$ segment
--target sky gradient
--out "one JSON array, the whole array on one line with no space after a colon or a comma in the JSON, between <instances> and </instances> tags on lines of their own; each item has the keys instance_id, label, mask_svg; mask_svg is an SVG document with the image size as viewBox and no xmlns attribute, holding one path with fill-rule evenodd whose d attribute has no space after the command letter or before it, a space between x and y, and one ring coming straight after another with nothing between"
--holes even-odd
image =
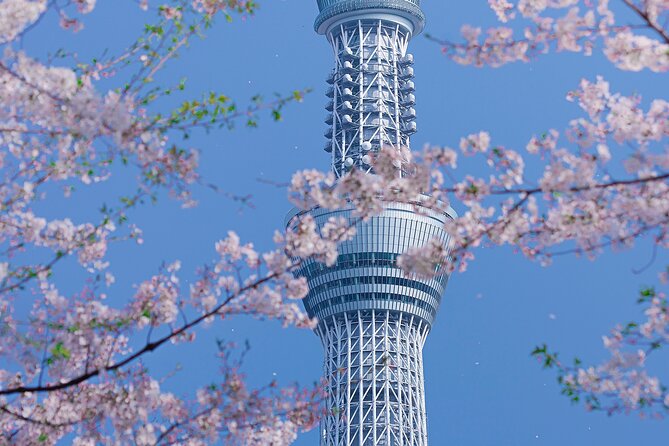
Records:
<instances>
[{"instance_id":1,"label":"sky gradient","mask_svg":"<svg viewBox=\"0 0 669 446\"><path fill-rule=\"evenodd\" d=\"M660 443L669 433L668 422L644 421L635 416L608 416L588 413L561 396L553 374L542 369L528 354L536 344L545 342L568 358L575 355L595 364L607 356L600 339L613 325L642 317L634 298L641 285L656 283L656 273L669 263L663 251L643 273L633 274L652 258L652 245L646 241L629 251L603 254L595 261L564 256L547 269L504 248L481 249L466 273L453 275L424 352L429 436L431 445L458 446L559 446L587 446ZM201 205L188 211L166 197L132 212L131 219L145 231L143 247L127 244L114 247L109 256L118 282L110 291L111 298L124 303L134 284L155 273L162 262L181 259L186 276L215 255L213 244L232 229L261 249L271 248L273 230L280 228L289 206L284 189L267 183L288 181L293 171L304 168L328 169L328 155L323 151L326 78L334 62L328 42L312 30L318 7L312 0L264 0L256 17L227 24L220 20L204 40L197 40L155 80L168 83L187 76L187 98L214 89L243 102L256 94L290 93L294 89L314 88L301 104L289 104L279 124L264 115L258 129L243 128L195 134L189 143L202 151L202 173L206 180L233 194L252 194L254 207L241 210L239 204L202 186L195 191ZM496 69L458 66L441 55L439 46L418 35L410 47L415 59L418 132L411 141L416 149L428 143L457 147L460 137L484 129L491 133L493 142L518 149L524 148L531 136L552 128L563 130L571 119L582 116L578 106L565 100L566 92L577 87L579 80L603 75L611 84L612 91L667 99L667 74L618 72L602 55L551 54L529 64L515 64ZM196 385L216 381L215 338L251 342L246 368L250 380L260 386L276 377L283 382L310 383L320 377L322 353L318 338L308 331L281 328L278 324L242 318L216 323L198 333L198 343L171 347L148 358L146 366L164 376L179 363L182 369L163 385L177 392L191 392ZM23 47L32 54L43 57L61 47L75 47L83 60L100 54L106 47L113 51L131 43L149 19L132 0L106 0L84 21L86 28L75 36L58 29L53 16L27 36ZM496 21L485 0L425 0L426 33L456 40L462 23L492 26ZM121 172L107 184L81 188L71 200L48 200L40 211L48 215L95 218L103 197L132 191L133 172ZM651 360L651 370L667 378L666 357ZM318 445L316 430L299 438L297 446ZM462 164L462 172L483 173L483 162Z\"/></svg>"}]
</instances>

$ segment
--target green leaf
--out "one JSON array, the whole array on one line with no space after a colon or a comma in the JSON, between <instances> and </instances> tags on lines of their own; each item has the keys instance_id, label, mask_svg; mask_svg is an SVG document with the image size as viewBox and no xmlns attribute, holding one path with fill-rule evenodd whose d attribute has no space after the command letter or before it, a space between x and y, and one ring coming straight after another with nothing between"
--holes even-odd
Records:
<instances>
[{"instance_id":1,"label":"green leaf","mask_svg":"<svg viewBox=\"0 0 669 446\"><path fill-rule=\"evenodd\" d=\"M639 293L639 297L637 301L638 303L642 303L650 301L656 296L656 290L652 287L647 287L642 289L641 289Z\"/></svg>"},{"instance_id":2,"label":"green leaf","mask_svg":"<svg viewBox=\"0 0 669 446\"><path fill-rule=\"evenodd\" d=\"M52 356L55 359L69 359L71 356L71 352L66 348L62 342L58 342L51 350Z\"/></svg>"},{"instance_id":3,"label":"green leaf","mask_svg":"<svg viewBox=\"0 0 669 446\"><path fill-rule=\"evenodd\" d=\"M541 347L537 346L534 349L531 353L531 356L534 356L543 355L547 353L547 345L545 344L544 343Z\"/></svg>"}]
</instances>

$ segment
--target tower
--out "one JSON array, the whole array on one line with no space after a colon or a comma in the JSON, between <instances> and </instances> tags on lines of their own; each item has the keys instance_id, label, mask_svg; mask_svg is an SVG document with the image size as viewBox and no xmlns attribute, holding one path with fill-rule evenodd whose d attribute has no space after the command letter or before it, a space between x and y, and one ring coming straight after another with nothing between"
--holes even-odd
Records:
<instances>
[{"instance_id":1,"label":"tower","mask_svg":"<svg viewBox=\"0 0 669 446\"><path fill-rule=\"evenodd\" d=\"M324 373L327 382L326 413L321 422L321 446L427 446L427 434L422 349L435 318L448 277L444 274L432 279L406 275L397 265L397 256L436 237L445 245L449 240L443 224L454 216L452 210L442 212L403 203L387 203L382 213L363 223L355 220L351 209L328 210L319 208L308 211L321 226L332 216L348 218L358 229L354 238L341 244L336 264L330 267L311 260L306 261L297 273L307 278L310 290L304 301L306 311L319 321L316 331L325 350ZM416 120L412 56L407 51L411 37L422 30L425 19L418 0L317 0L320 13L314 25L318 33L326 35L334 50L335 67L328 78L326 152L330 153L333 171L338 178L353 168L371 173L370 154L384 147L410 147L410 137L416 130ZM295 210L287 217L290 222L301 213Z\"/></svg>"}]
</instances>

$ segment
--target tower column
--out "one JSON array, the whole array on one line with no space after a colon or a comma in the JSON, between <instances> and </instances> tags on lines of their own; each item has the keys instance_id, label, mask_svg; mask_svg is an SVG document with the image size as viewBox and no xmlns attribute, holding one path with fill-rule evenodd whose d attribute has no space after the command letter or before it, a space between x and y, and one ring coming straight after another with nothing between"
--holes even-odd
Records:
<instances>
[{"instance_id":1,"label":"tower column","mask_svg":"<svg viewBox=\"0 0 669 446\"><path fill-rule=\"evenodd\" d=\"M316 334L320 337L324 351L324 374L326 385L325 415L321 421L321 446L427 446L427 430L422 355L422 349L435 317L448 279L445 273L431 279L406 274L397 266L397 257L411 248L421 246L433 237L447 245L449 236L444 230L444 222L453 215L402 203L388 203L381 214L363 222L354 217L353 209L326 210L314 209L308 212L321 228L331 217L348 219L357 230L353 239L340 243L337 263L329 267L310 259L306 260L297 273L308 278L309 292L303 303L309 315L318 319ZM304 213L296 211L288 217L294 225ZM442 265L435 265L436 274Z\"/></svg>"},{"instance_id":2,"label":"tower column","mask_svg":"<svg viewBox=\"0 0 669 446\"><path fill-rule=\"evenodd\" d=\"M413 74L413 57L406 52L411 36L410 25L385 18L372 18L349 20L332 26L328 31L328 38L332 45L335 58L335 67L327 79L330 86L327 91L328 101L326 108L329 113L325 121L328 127L325 133L327 140L325 150L331 153L333 170L338 177L355 168L370 172L371 154L378 151L383 147L408 148L410 144L410 135L416 132L416 120Z\"/></svg>"},{"instance_id":3,"label":"tower column","mask_svg":"<svg viewBox=\"0 0 669 446\"><path fill-rule=\"evenodd\" d=\"M325 377L327 381L327 415L322 422L321 445L426 446L426 430L423 422L425 414L422 368L422 349L428 327L397 312L369 310L335 316L319 326L318 333L322 340L326 354ZM342 338L346 347L342 349Z\"/></svg>"},{"instance_id":4,"label":"tower column","mask_svg":"<svg viewBox=\"0 0 669 446\"><path fill-rule=\"evenodd\" d=\"M324 373L326 381L325 415L321 421L321 446L427 446L427 425L422 350L437 313L448 278L441 264L435 265L435 279L405 274L397 265L397 258L409 249L423 246L433 238L448 246L449 237L444 228L446 221L456 216L452 209L438 210L421 207L422 197L417 197L417 204L386 203L382 212L364 222L359 221L352 208L330 210L318 208L307 211L295 210L288 215L288 226L296 225L301 217L308 213L320 228L333 217L346 219L356 228L356 236L339 245L337 262L330 267L306 258L297 274L307 278L309 290L304 302L307 313L318 320L316 331L324 350ZM327 37L333 48L335 65L328 78L327 129L325 150L330 153L332 170L338 178L355 168L373 174L370 156L382 149L400 150L410 148L410 136L416 131L416 119L412 56L407 51L411 38L423 29L424 19L419 0L317 0L320 12L315 25L316 30Z\"/></svg>"}]
</instances>

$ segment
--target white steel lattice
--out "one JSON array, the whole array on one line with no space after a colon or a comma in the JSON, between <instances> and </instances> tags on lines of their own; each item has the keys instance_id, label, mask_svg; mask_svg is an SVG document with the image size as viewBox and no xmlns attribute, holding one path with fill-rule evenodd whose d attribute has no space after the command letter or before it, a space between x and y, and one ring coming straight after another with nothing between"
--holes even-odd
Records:
<instances>
[{"instance_id":1,"label":"white steel lattice","mask_svg":"<svg viewBox=\"0 0 669 446\"><path fill-rule=\"evenodd\" d=\"M328 383L327 414L321 424L321 446L427 446L427 434L423 380L422 350L429 328L421 319L400 312L372 310L346 313L335 316L319 325L318 332L326 353L324 372Z\"/></svg>"},{"instance_id":2,"label":"white steel lattice","mask_svg":"<svg viewBox=\"0 0 669 446\"><path fill-rule=\"evenodd\" d=\"M448 277L446 273L431 279L405 274L397 264L397 258L408 249L423 245L433 238L449 245L444 223L455 216L453 210L422 209L420 196L415 204L386 203L383 212L364 222L358 221L352 209L292 211L286 222L292 226L307 212L321 228L332 217L349 219L356 229L355 237L340 244L338 261L329 267L307 258L297 274L307 277L310 290L304 302L307 314L320 320L316 330L325 350L324 372L327 383L326 411L321 423L321 446L427 446L427 427L422 356L422 349L437 312ZM334 51L336 65L329 77L326 151L330 153L333 173L339 178L354 168L371 173L371 154L388 147L398 150L410 147L410 136L417 131L413 75L413 58L407 51L410 39L422 30L425 19L418 0L317 0L320 12L314 28L328 37ZM443 265L435 265L435 272L443 271Z\"/></svg>"},{"instance_id":3,"label":"white steel lattice","mask_svg":"<svg viewBox=\"0 0 669 446\"><path fill-rule=\"evenodd\" d=\"M404 25L392 21L367 19L345 22L331 29L328 36L334 50L336 65L328 80L331 85L327 92L330 101L326 107L331 113L325 121L330 126L325 134L329 140L325 148L332 155L332 169L338 177L355 167L370 172L370 153L386 146L398 148L410 146L409 136L416 132L416 119L413 74L413 56L406 54L411 34Z\"/></svg>"}]
</instances>

